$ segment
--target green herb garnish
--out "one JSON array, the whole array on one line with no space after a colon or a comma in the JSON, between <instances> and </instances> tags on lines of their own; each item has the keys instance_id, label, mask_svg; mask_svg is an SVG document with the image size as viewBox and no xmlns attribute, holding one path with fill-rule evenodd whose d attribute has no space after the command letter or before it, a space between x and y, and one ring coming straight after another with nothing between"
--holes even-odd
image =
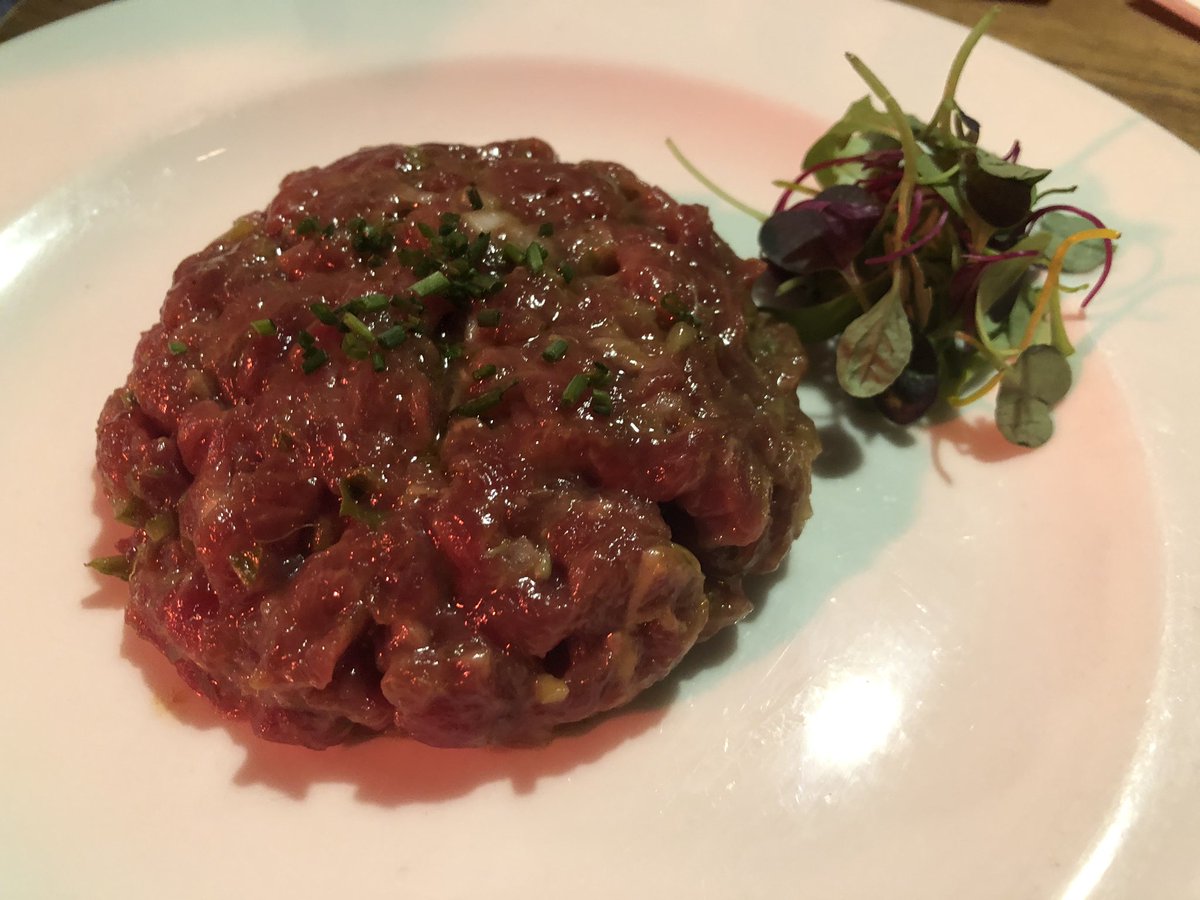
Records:
<instances>
[{"instance_id":1,"label":"green herb garnish","mask_svg":"<svg viewBox=\"0 0 1200 900\"><path fill-rule=\"evenodd\" d=\"M115 555L96 558L90 561L86 565L103 575L120 578L127 581L132 573L132 565L129 559L123 555Z\"/></svg>"},{"instance_id":2,"label":"green herb garnish","mask_svg":"<svg viewBox=\"0 0 1200 900\"><path fill-rule=\"evenodd\" d=\"M170 340L167 345L168 349L171 354L176 356L181 355L187 352L189 348L186 343L176 340Z\"/></svg>"},{"instance_id":3,"label":"green herb garnish","mask_svg":"<svg viewBox=\"0 0 1200 900\"><path fill-rule=\"evenodd\" d=\"M543 359L549 362L556 362L564 358L567 352L569 345L567 341L561 338L553 340L543 351L542 354Z\"/></svg>"},{"instance_id":4,"label":"green herb garnish","mask_svg":"<svg viewBox=\"0 0 1200 900\"><path fill-rule=\"evenodd\" d=\"M276 333L276 327L273 321L269 318L255 320L251 322L251 328L258 334L262 336L269 336Z\"/></svg>"},{"instance_id":5,"label":"green herb garnish","mask_svg":"<svg viewBox=\"0 0 1200 900\"><path fill-rule=\"evenodd\" d=\"M461 417L478 417L498 406L506 393L519 382L515 380L506 385L494 388L467 401L451 410L453 415Z\"/></svg>"},{"instance_id":6,"label":"green herb garnish","mask_svg":"<svg viewBox=\"0 0 1200 900\"><path fill-rule=\"evenodd\" d=\"M1073 352L1061 314L1061 274L1102 268L1081 305L1087 306L1109 275L1117 233L1085 210L1066 205L1039 205L1044 197L1064 190L1041 187L1051 172L1021 164L1019 142L1001 157L979 146L980 125L959 107L956 90L969 54L998 12L994 7L968 35L952 64L938 105L928 124L906 113L878 77L857 56L846 56L872 93L860 99L807 151L799 177L776 183L783 191L770 215L755 211L721 191L667 142L684 166L723 198L761 220L759 247L770 268L756 289L769 310L792 325L809 344L836 339L836 379L851 397L870 399L885 416L902 425L918 420L939 400L958 408L997 390L996 419L1000 432L1012 442L1031 447L1045 443L1052 431L1049 410L1070 387L1068 356Z\"/></svg>"}]
</instances>

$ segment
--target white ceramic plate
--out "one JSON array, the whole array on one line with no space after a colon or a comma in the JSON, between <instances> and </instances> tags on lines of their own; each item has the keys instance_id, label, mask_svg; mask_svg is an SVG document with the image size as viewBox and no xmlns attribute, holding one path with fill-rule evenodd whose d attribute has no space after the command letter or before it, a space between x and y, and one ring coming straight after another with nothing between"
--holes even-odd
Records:
<instances>
[{"instance_id":1,"label":"white ceramic plate","mask_svg":"<svg viewBox=\"0 0 1200 900\"><path fill-rule=\"evenodd\" d=\"M931 110L962 29L891 3L852 0L457 3L208 0L205 4L128 0L0 46L0 391L3 395L0 590L0 894L13 897L188 898L267 896L834 898L1194 897L1200 894L1200 669L1197 426L1190 397L1200 325L1200 262L1193 225L1200 202L1200 158L1157 127L1064 74L989 40L980 45L959 95L997 149L1020 136L1028 159L1081 186L1077 199L1125 231L1115 277L1079 327L1079 385L1059 410L1056 438L1036 453L1014 453L989 431L986 409L898 442L806 395L832 446L815 491L816 516L758 614L628 711L534 751L437 751L395 739L321 753L267 744L218 719L121 625L121 590L81 566L114 542L92 476L93 422L105 395L122 380L138 333L153 320L176 261L269 197L282 174L377 142L546 137L568 158L616 158L685 199L709 201L663 149L669 134L734 192L765 205L819 129L864 92L841 55L854 49L913 110ZM745 253L754 249L751 222L717 207L717 225Z\"/></svg>"}]
</instances>

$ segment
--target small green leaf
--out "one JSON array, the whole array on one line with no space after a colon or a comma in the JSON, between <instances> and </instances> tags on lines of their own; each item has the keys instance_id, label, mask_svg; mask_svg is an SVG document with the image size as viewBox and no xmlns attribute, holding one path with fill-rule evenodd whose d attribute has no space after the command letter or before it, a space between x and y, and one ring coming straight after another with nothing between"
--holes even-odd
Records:
<instances>
[{"instance_id":1,"label":"small green leaf","mask_svg":"<svg viewBox=\"0 0 1200 900\"><path fill-rule=\"evenodd\" d=\"M996 228L1010 228L1022 222L1029 213L1033 202L1033 182L1020 177L995 174L1001 166L991 165L992 171L984 167L982 153L973 149L961 155L961 183L963 192L969 206L984 222ZM1012 165L1003 162L1002 166Z\"/></svg>"},{"instance_id":2,"label":"small green leaf","mask_svg":"<svg viewBox=\"0 0 1200 900\"><path fill-rule=\"evenodd\" d=\"M1069 364L1058 350L1049 345L1034 345L1025 350L1002 380L997 396L995 416L999 431L1012 443L1032 448L1044 444L1053 435L1053 423L1050 413L1051 407L1063 398L1071 386L1072 376Z\"/></svg>"},{"instance_id":3,"label":"small green leaf","mask_svg":"<svg viewBox=\"0 0 1200 900\"><path fill-rule=\"evenodd\" d=\"M838 381L850 396L864 398L876 396L888 388L906 367L911 356L913 344L911 328L902 302L903 278L897 278L888 292L881 300L847 326L837 344L836 363Z\"/></svg>"},{"instance_id":4,"label":"small green leaf","mask_svg":"<svg viewBox=\"0 0 1200 900\"><path fill-rule=\"evenodd\" d=\"M829 339L840 333L859 316L862 310L858 300L852 291L848 291L831 299L818 304L788 308L768 308L768 312L791 325L804 343L818 343Z\"/></svg>"},{"instance_id":5,"label":"small green leaf","mask_svg":"<svg viewBox=\"0 0 1200 900\"><path fill-rule=\"evenodd\" d=\"M1082 231L1094 228L1094 224L1077 215L1060 212L1051 212L1042 217L1038 223L1043 232L1049 236L1049 244L1046 250L1046 256L1052 257L1065 238ZM1062 272L1076 274L1086 273L1098 268L1103 264L1106 254L1105 243L1102 239L1078 242L1067 249L1062 266Z\"/></svg>"},{"instance_id":6,"label":"small green leaf","mask_svg":"<svg viewBox=\"0 0 1200 900\"><path fill-rule=\"evenodd\" d=\"M1014 180L1030 185L1036 184L1049 175L1051 170L1030 167L1007 161L993 154L981 149L976 148L973 154L980 170L995 177L1008 180Z\"/></svg>"},{"instance_id":7,"label":"small green leaf","mask_svg":"<svg viewBox=\"0 0 1200 900\"><path fill-rule=\"evenodd\" d=\"M876 109L868 95L850 105L842 118L811 146L803 161L805 169L836 158L861 154L873 149L873 142L858 133L871 133L895 137L897 128L887 113ZM818 171L814 176L823 188L846 179L839 178L839 166Z\"/></svg>"}]
</instances>

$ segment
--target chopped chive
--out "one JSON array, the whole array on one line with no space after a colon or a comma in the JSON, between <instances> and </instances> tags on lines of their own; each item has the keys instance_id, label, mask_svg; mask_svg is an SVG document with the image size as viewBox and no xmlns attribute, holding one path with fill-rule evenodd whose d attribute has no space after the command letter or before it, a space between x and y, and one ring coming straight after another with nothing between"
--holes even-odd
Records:
<instances>
[{"instance_id":1,"label":"chopped chive","mask_svg":"<svg viewBox=\"0 0 1200 900\"><path fill-rule=\"evenodd\" d=\"M505 241L501 248L501 251L504 257L510 264L515 266L523 264L526 260L526 252L511 241Z\"/></svg>"},{"instance_id":2,"label":"chopped chive","mask_svg":"<svg viewBox=\"0 0 1200 900\"><path fill-rule=\"evenodd\" d=\"M612 406L611 397L608 392L594 387L591 393L591 408L594 413L601 416L607 416L611 414L612 410Z\"/></svg>"},{"instance_id":3,"label":"chopped chive","mask_svg":"<svg viewBox=\"0 0 1200 900\"><path fill-rule=\"evenodd\" d=\"M375 292L366 294L352 301L362 312L377 312L387 307L390 298L384 294Z\"/></svg>"},{"instance_id":4,"label":"chopped chive","mask_svg":"<svg viewBox=\"0 0 1200 900\"><path fill-rule=\"evenodd\" d=\"M462 357L464 353L462 345L454 342L440 345L441 356L448 361Z\"/></svg>"},{"instance_id":5,"label":"chopped chive","mask_svg":"<svg viewBox=\"0 0 1200 900\"><path fill-rule=\"evenodd\" d=\"M132 570L132 566L129 560L123 555L114 555L112 556L100 557L89 561L86 565L101 574L120 578L128 581Z\"/></svg>"},{"instance_id":6,"label":"chopped chive","mask_svg":"<svg viewBox=\"0 0 1200 900\"><path fill-rule=\"evenodd\" d=\"M305 374L311 374L328 362L328 356L324 351L319 348L313 347L306 351L302 360L302 369Z\"/></svg>"},{"instance_id":7,"label":"chopped chive","mask_svg":"<svg viewBox=\"0 0 1200 900\"><path fill-rule=\"evenodd\" d=\"M464 417L477 417L498 405L506 392L519 382L514 381L504 386L494 388L474 398L465 402L452 410L452 414Z\"/></svg>"},{"instance_id":8,"label":"chopped chive","mask_svg":"<svg viewBox=\"0 0 1200 900\"><path fill-rule=\"evenodd\" d=\"M609 383L611 376L610 369L599 361L593 361L592 366L595 371L593 375L588 376L588 383L593 387L598 387L603 388Z\"/></svg>"},{"instance_id":9,"label":"chopped chive","mask_svg":"<svg viewBox=\"0 0 1200 900\"><path fill-rule=\"evenodd\" d=\"M257 578L261 560L261 550L256 549L230 555L228 559L231 567L245 588L249 588Z\"/></svg>"},{"instance_id":10,"label":"chopped chive","mask_svg":"<svg viewBox=\"0 0 1200 900\"><path fill-rule=\"evenodd\" d=\"M549 237L553 235L554 231L554 226L552 222L547 221L541 224L537 232L538 236L543 237Z\"/></svg>"},{"instance_id":11,"label":"chopped chive","mask_svg":"<svg viewBox=\"0 0 1200 900\"><path fill-rule=\"evenodd\" d=\"M346 355L352 359L359 360L364 360L368 358L372 352L371 347L371 343L365 340L358 334L351 332L347 332L344 336L341 344L342 350Z\"/></svg>"},{"instance_id":12,"label":"chopped chive","mask_svg":"<svg viewBox=\"0 0 1200 900\"><path fill-rule=\"evenodd\" d=\"M574 277L574 270L570 263L564 261L558 265L558 271L562 278L563 278L564 284L570 284Z\"/></svg>"},{"instance_id":13,"label":"chopped chive","mask_svg":"<svg viewBox=\"0 0 1200 900\"><path fill-rule=\"evenodd\" d=\"M542 353L543 359L549 362L556 362L562 359L566 355L568 347L568 342L562 338L553 340Z\"/></svg>"},{"instance_id":14,"label":"chopped chive","mask_svg":"<svg viewBox=\"0 0 1200 900\"><path fill-rule=\"evenodd\" d=\"M262 336L268 336L276 333L276 328L273 322L269 317L263 319L255 320L250 323L253 330Z\"/></svg>"},{"instance_id":15,"label":"chopped chive","mask_svg":"<svg viewBox=\"0 0 1200 900\"><path fill-rule=\"evenodd\" d=\"M681 321L694 326L698 325L698 320L692 312L674 292L668 292L663 295L659 302L659 307L665 314L668 324Z\"/></svg>"},{"instance_id":16,"label":"chopped chive","mask_svg":"<svg viewBox=\"0 0 1200 900\"><path fill-rule=\"evenodd\" d=\"M315 347L315 338L311 333L305 330L301 330L297 336L297 342L303 349L308 350Z\"/></svg>"},{"instance_id":17,"label":"chopped chive","mask_svg":"<svg viewBox=\"0 0 1200 900\"><path fill-rule=\"evenodd\" d=\"M384 513L380 510L373 508L367 499L369 488L353 476L339 480L339 491L341 498L339 513L343 516L356 519L362 522L372 529L376 528L384 520Z\"/></svg>"},{"instance_id":18,"label":"chopped chive","mask_svg":"<svg viewBox=\"0 0 1200 900\"><path fill-rule=\"evenodd\" d=\"M174 514L168 510L155 515L144 524L143 528L148 538L153 542L158 543L175 533L177 526Z\"/></svg>"},{"instance_id":19,"label":"chopped chive","mask_svg":"<svg viewBox=\"0 0 1200 900\"><path fill-rule=\"evenodd\" d=\"M472 209L479 210L483 208L483 201L477 189L474 185L470 185L467 190L467 197Z\"/></svg>"},{"instance_id":20,"label":"chopped chive","mask_svg":"<svg viewBox=\"0 0 1200 900\"><path fill-rule=\"evenodd\" d=\"M342 322L349 331L367 342L372 343L376 341L376 336L364 322L352 313L346 312L342 317Z\"/></svg>"},{"instance_id":21,"label":"chopped chive","mask_svg":"<svg viewBox=\"0 0 1200 900\"><path fill-rule=\"evenodd\" d=\"M479 326L487 328L493 328L499 325L501 315L501 311L497 309L485 309L478 313L476 320Z\"/></svg>"},{"instance_id":22,"label":"chopped chive","mask_svg":"<svg viewBox=\"0 0 1200 900\"><path fill-rule=\"evenodd\" d=\"M497 369L495 365L491 364L487 364L476 369L472 373L472 378L477 381L484 380L496 374Z\"/></svg>"},{"instance_id":23,"label":"chopped chive","mask_svg":"<svg viewBox=\"0 0 1200 900\"><path fill-rule=\"evenodd\" d=\"M587 376L583 374L575 374L568 383L563 393L562 397L563 403L574 406L579 401L589 386L589 380Z\"/></svg>"},{"instance_id":24,"label":"chopped chive","mask_svg":"<svg viewBox=\"0 0 1200 900\"><path fill-rule=\"evenodd\" d=\"M418 296L422 297L445 290L450 285L450 281L444 273L440 271L436 271L414 283L410 289Z\"/></svg>"},{"instance_id":25,"label":"chopped chive","mask_svg":"<svg viewBox=\"0 0 1200 900\"><path fill-rule=\"evenodd\" d=\"M386 349L393 349L403 343L407 337L407 329L402 325L396 325L387 329L377 336L378 343Z\"/></svg>"},{"instance_id":26,"label":"chopped chive","mask_svg":"<svg viewBox=\"0 0 1200 900\"><path fill-rule=\"evenodd\" d=\"M320 228L319 222L315 217L309 216L299 221L295 226L294 230L297 235L302 236L306 236L316 233Z\"/></svg>"},{"instance_id":27,"label":"chopped chive","mask_svg":"<svg viewBox=\"0 0 1200 900\"><path fill-rule=\"evenodd\" d=\"M530 270L536 273L541 271L544 265L545 253L544 249L537 242L533 242L529 246L526 252L526 263Z\"/></svg>"},{"instance_id":28,"label":"chopped chive","mask_svg":"<svg viewBox=\"0 0 1200 900\"><path fill-rule=\"evenodd\" d=\"M386 368L386 362L382 354L378 352L374 352L371 357L372 365L375 372L383 372Z\"/></svg>"},{"instance_id":29,"label":"chopped chive","mask_svg":"<svg viewBox=\"0 0 1200 900\"><path fill-rule=\"evenodd\" d=\"M172 340L168 342L167 347L171 354L177 356L187 352L189 348L186 343L176 340Z\"/></svg>"},{"instance_id":30,"label":"chopped chive","mask_svg":"<svg viewBox=\"0 0 1200 900\"><path fill-rule=\"evenodd\" d=\"M324 324L336 327L339 323L337 316L331 308L325 302L315 302L309 305L310 310L316 318Z\"/></svg>"}]
</instances>

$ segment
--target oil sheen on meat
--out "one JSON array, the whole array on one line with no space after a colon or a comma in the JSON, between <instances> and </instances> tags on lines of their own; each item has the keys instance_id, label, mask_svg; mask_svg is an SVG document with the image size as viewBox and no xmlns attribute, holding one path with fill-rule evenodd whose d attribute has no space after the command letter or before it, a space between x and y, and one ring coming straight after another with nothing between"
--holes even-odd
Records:
<instances>
[{"instance_id":1,"label":"oil sheen on meat","mask_svg":"<svg viewBox=\"0 0 1200 900\"><path fill-rule=\"evenodd\" d=\"M157 322L137 345L132 372L105 405L98 426L98 462L105 493L134 532L117 548L130 570L127 622L164 653L193 688L267 738L319 747L375 733L395 733L439 746L540 743L558 726L619 706L667 674L693 645L749 611L742 579L777 568L809 514L810 467L818 442L795 397L805 359L792 331L752 308L749 288L761 264L739 259L715 233L704 207L680 204L612 162L563 163L542 141L522 140L481 146L381 146L287 177L265 210L241 217L226 234L179 265Z\"/></svg>"}]
</instances>

